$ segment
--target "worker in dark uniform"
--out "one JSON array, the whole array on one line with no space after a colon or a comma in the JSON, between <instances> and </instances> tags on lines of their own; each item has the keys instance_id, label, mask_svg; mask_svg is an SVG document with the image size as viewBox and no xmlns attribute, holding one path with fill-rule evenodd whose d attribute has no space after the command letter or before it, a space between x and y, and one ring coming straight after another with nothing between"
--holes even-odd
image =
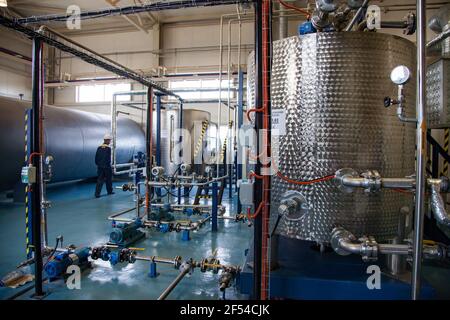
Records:
<instances>
[{"instance_id":1,"label":"worker in dark uniform","mask_svg":"<svg viewBox=\"0 0 450 320\"><path fill-rule=\"evenodd\" d=\"M109 146L112 139L111 135L107 134L104 136L104 140L103 144L98 147L95 158L95 162L98 170L97 169L98 176L95 193L95 197L99 199L104 182L106 183L106 187L108 195L114 194L112 186L112 178L111 155L111 149Z\"/></svg>"}]
</instances>

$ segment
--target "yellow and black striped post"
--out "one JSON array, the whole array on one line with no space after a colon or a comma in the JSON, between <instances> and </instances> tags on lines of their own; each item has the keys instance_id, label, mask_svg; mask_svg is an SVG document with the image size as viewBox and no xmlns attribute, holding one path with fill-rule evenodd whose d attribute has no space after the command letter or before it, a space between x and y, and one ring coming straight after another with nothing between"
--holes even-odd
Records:
<instances>
[{"instance_id":1,"label":"yellow and black striped post","mask_svg":"<svg viewBox=\"0 0 450 320\"><path fill-rule=\"evenodd\" d=\"M209 122L208 120L204 120L202 126L201 135L199 138L195 147L194 154L194 160L198 154L198 153L201 149L202 144L208 127L209 126Z\"/></svg>"},{"instance_id":2,"label":"yellow and black striped post","mask_svg":"<svg viewBox=\"0 0 450 320\"><path fill-rule=\"evenodd\" d=\"M32 258L32 230L31 225L32 227L32 208L31 199L32 191L27 184L25 187L25 217L26 239L26 251L27 259ZM25 116L25 166L28 163L31 151L31 143L32 139L31 138L32 130L31 125L32 127L32 114L31 109L26 111Z\"/></svg>"},{"instance_id":3,"label":"yellow and black striped post","mask_svg":"<svg viewBox=\"0 0 450 320\"><path fill-rule=\"evenodd\" d=\"M443 148L446 153L447 155L449 150L450 132L450 128L446 128L444 134L444 143ZM448 163L444 158L443 169L441 173L441 176L447 177L448 173L449 164Z\"/></svg>"}]
</instances>

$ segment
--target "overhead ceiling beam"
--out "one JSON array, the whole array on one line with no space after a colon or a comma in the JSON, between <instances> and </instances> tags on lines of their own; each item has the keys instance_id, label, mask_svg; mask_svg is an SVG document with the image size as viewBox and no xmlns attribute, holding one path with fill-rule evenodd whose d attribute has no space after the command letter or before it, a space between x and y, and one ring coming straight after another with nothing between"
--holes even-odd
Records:
<instances>
[{"instance_id":1,"label":"overhead ceiling beam","mask_svg":"<svg viewBox=\"0 0 450 320\"><path fill-rule=\"evenodd\" d=\"M133 21L132 19L125 15L121 15L121 17L122 17L132 25L138 29L139 30L147 34L148 34L148 30L144 29L141 23L141 25L140 25ZM121 0L105 0L110 6L114 8L118 8L117 3Z\"/></svg>"},{"instance_id":2,"label":"overhead ceiling beam","mask_svg":"<svg viewBox=\"0 0 450 320\"><path fill-rule=\"evenodd\" d=\"M147 4L139 6L131 6L81 12L79 15L80 19L93 19L104 16L110 16L136 14L143 12L157 11L201 7L209 7L221 5L228 5L242 3L249 4L255 2L252 0L177 0L175 1L159 1L155 3ZM73 14L54 14L39 16L34 16L16 20L15 22L22 24L39 23L53 21L65 22L68 18L74 18Z\"/></svg>"}]
</instances>

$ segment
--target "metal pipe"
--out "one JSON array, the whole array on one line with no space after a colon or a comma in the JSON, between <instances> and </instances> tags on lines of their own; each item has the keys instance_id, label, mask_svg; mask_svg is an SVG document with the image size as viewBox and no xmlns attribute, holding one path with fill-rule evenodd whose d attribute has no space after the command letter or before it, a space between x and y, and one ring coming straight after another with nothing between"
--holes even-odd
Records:
<instances>
[{"instance_id":1,"label":"metal pipe","mask_svg":"<svg viewBox=\"0 0 450 320\"><path fill-rule=\"evenodd\" d=\"M412 290L412 299L415 300L419 299L421 286L422 246L424 213L425 211L424 205L426 183L425 170L426 142L427 128L425 108L426 90L425 86L426 76L426 53L425 49L426 29L426 0L417 0L417 93L417 98L416 115L417 119L416 140L416 187L415 210L415 223L413 245L413 251L412 276L411 282Z\"/></svg>"},{"instance_id":2,"label":"metal pipe","mask_svg":"<svg viewBox=\"0 0 450 320\"><path fill-rule=\"evenodd\" d=\"M32 75L32 113L33 117L32 152L37 156L33 158L33 164L36 169L36 179L37 183L33 183L32 210L32 220L33 240L35 263L35 297L40 297L44 295L42 281L43 261L42 257L41 224L41 214L42 210L41 195L41 183L38 182L42 179L41 168L42 161L38 158L42 158L41 142L42 136L41 137L42 121L42 104L43 106L42 96L43 90L41 78L43 74L43 42L38 38L33 38Z\"/></svg>"},{"instance_id":3,"label":"metal pipe","mask_svg":"<svg viewBox=\"0 0 450 320\"><path fill-rule=\"evenodd\" d=\"M146 212L147 218L150 214L150 202L152 189L149 184L151 175L152 163L152 143L153 109L153 88L148 86L147 98L147 102L146 125L146 182L145 186L146 190L145 197Z\"/></svg>"},{"instance_id":4,"label":"metal pipe","mask_svg":"<svg viewBox=\"0 0 450 320\"><path fill-rule=\"evenodd\" d=\"M414 178L380 178L380 188L397 189L414 189L416 181ZM370 179L362 177L356 177L344 176L342 179L342 185L348 187L354 187L369 188L372 182Z\"/></svg>"},{"instance_id":5,"label":"metal pipe","mask_svg":"<svg viewBox=\"0 0 450 320\"><path fill-rule=\"evenodd\" d=\"M176 265L176 260L174 259L165 258L153 256L141 256L137 255L136 257L135 255L136 260L153 262L157 263L173 265Z\"/></svg>"},{"instance_id":6,"label":"metal pipe","mask_svg":"<svg viewBox=\"0 0 450 320\"><path fill-rule=\"evenodd\" d=\"M391 255L411 256L413 253L413 247L409 244L378 244L373 238L369 241L363 240L358 240L353 234L341 227L337 227L332 231L331 245L335 252L340 255L359 254L367 261L378 259L378 254ZM430 259L445 260L449 258L449 254L448 247L440 244L423 246L423 258Z\"/></svg>"},{"instance_id":7,"label":"metal pipe","mask_svg":"<svg viewBox=\"0 0 450 320\"><path fill-rule=\"evenodd\" d=\"M263 76L262 69L262 62L263 64L262 53L263 49L262 45L263 41L262 32L262 22L263 16L262 1L257 1L255 4L255 33L254 31L255 39L255 107L261 107L263 99L263 87L262 80ZM261 297L261 282L262 252L262 223L261 214L254 219L254 232L253 249L254 253L253 260L253 298L259 300ZM260 179L256 179L254 189L254 208L258 208L262 202L263 188L262 182ZM255 113L255 128L256 132L263 128L263 118L261 113ZM257 161L255 168L255 173L259 175L261 174L261 162ZM260 143L260 139L257 139L257 144L256 148L258 155L263 145Z\"/></svg>"},{"instance_id":8,"label":"metal pipe","mask_svg":"<svg viewBox=\"0 0 450 320\"><path fill-rule=\"evenodd\" d=\"M132 169L123 171L119 171L116 169L125 168L129 168L134 166L134 163L117 164L117 157L116 153L117 149L117 96L130 95L128 96L143 95L147 95L147 91L139 90L140 91L118 92L113 93L111 105L111 132L112 136L111 155L111 160L113 172L114 175L120 175L128 173L133 173L137 169ZM128 108L129 106L124 105Z\"/></svg>"},{"instance_id":9,"label":"metal pipe","mask_svg":"<svg viewBox=\"0 0 450 320\"><path fill-rule=\"evenodd\" d=\"M279 20L279 38L280 40L288 37L288 19L285 15L285 14L288 10L280 3L279 6L279 13L280 11Z\"/></svg>"},{"instance_id":10,"label":"metal pipe","mask_svg":"<svg viewBox=\"0 0 450 320\"><path fill-rule=\"evenodd\" d=\"M448 37L450 36L450 28L445 31L444 31L440 34L434 39L430 41L426 44L426 47L429 48L442 41Z\"/></svg>"},{"instance_id":11,"label":"metal pipe","mask_svg":"<svg viewBox=\"0 0 450 320\"><path fill-rule=\"evenodd\" d=\"M22 33L30 38L39 38L44 42L52 46L79 58L88 63L102 68L103 69L125 78L134 80L146 86L151 86L163 93L177 98L178 99L182 99L179 96L157 83L148 78L144 77L130 69L116 64L107 63L103 56L97 56L94 54L87 53L86 50L79 50L60 41L42 33L39 33L30 28L24 26L16 20L12 20L0 15L0 24L6 27ZM72 44L78 45L72 41Z\"/></svg>"},{"instance_id":12,"label":"metal pipe","mask_svg":"<svg viewBox=\"0 0 450 320\"><path fill-rule=\"evenodd\" d=\"M405 238L406 230L406 220L409 215L409 207L403 207L399 210L397 234L396 237L392 240L392 244L402 244ZM387 257L387 265L391 274L397 276L404 273L406 269L406 259L401 255L394 254Z\"/></svg>"},{"instance_id":13,"label":"metal pipe","mask_svg":"<svg viewBox=\"0 0 450 320\"><path fill-rule=\"evenodd\" d=\"M107 217L109 218L106 219L111 220L116 220L113 218L116 218L124 214L132 211L136 209L135 207L131 207L133 208L125 209L123 210L113 214Z\"/></svg>"},{"instance_id":14,"label":"metal pipe","mask_svg":"<svg viewBox=\"0 0 450 320\"><path fill-rule=\"evenodd\" d=\"M128 68L109 58L77 42L70 38L69 38L53 29L47 26L43 25L39 28L38 32L41 33L45 32L45 31L51 34L55 35L63 40L75 45L80 48L89 52L109 62L110 63L115 65L129 72L134 72L134 71Z\"/></svg>"},{"instance_id":15,"label":"metal pipe","mask_svg":"<svg viewBox=\"0 0 450 320\"><path fill-rule=\"evenodd\" d=\"M351 30L359 18L362 12L367 5L368 5L369 1L370 0L365 0L362 5L357 11L349 24L345 29L346 32L351 31Z\"/></svg>"},{"instance_id":16,"label":"metal pipe","mask_svg":"<svg viewBox=\"0 0 450 320\"><path fill-rule=\"evenodd\" d=\"M205 182L184 182L158 181L149 181L148 184L155 187L179 186L183 187L196 186L203 186L208 185L214 182L222 180L227 178L229 176L223 176L218 178L214 178Z\"/></svg>"},{"instance_id":17,"label":"metal pipe","mask_svg":"<svg viewBox=\"0 0 450 320\"><path fill-rule=\"evenodd\" d=\"M184 277L190 272L190 268L184 268L178 275L175 279L164 291L158 298L157 300L165 300L167 297L175 288Z\"/></svg>"}]
</instances>

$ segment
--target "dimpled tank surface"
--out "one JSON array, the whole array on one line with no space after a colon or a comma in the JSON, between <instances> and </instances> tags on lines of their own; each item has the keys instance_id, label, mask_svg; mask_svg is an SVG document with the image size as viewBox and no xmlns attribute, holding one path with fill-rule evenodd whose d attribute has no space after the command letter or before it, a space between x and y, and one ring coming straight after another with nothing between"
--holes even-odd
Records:
<instances>
[{"instance_id":1,"label":"dimpled tank surface","mask_svg":"<svg viewBox=\"0 0 450 320\"><path fill-rule=\"evenodd\" d=\"M406 114L413 117L415 108L415 45L408 40L386 34L367 32L342 32L338 33L320 33L288 38L274 43L272 78L272 110L285 109L285 133L279 136L273 135L272 146L281 174L295 180L309 180L333 174L340 168L352 168L359 172L369 169L378 170L383 177L403 177L414 173L415 124L400 122L396 115L396 107L384 108L383 101L385 96L397 97L397 87L390 81L390 71L399 64L406 65L413 73L412 78L406 86ZM402 206L410 204L412 199L410 195L387 190L369 194L360 189L350 194L344 193L331 181L305 186L290 184L275 176L272 179L272 217L276 216L279 200L287 190L299 190L307 199L307 213L298 221L282 220L276 232L289 237L326 243L330 241L330 233L335 225L341 225L357 236L368 235L375 236L378 241L389 239L396 234L399 210Z\"/></svg>"}]
</instances>

